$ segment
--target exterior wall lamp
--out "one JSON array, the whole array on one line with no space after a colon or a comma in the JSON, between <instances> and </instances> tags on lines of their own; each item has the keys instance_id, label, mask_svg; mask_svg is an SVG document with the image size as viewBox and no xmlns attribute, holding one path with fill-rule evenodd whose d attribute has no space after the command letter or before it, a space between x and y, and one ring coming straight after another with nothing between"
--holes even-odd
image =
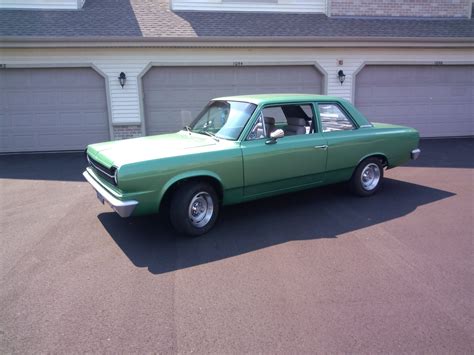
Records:
<instances>
[{"instance_id":1,"label":"exterior wall lamp","mask_svg":"<svg viewBox=\"0 0 474 355\"><path fill-rule=\"evenodd\" d=\"M120 84L122 88L124 87L126 80L126 74L123 72L121 72L118 78Z\"/></svg>"},{"instance_id":2,"label":"exterior wall lamp","mask_svg":"<svg viewBox=\"0 0 474 355\"><path fill-rule=\"evenodd\" d=\"M342 85L345 80L346 75L344 74L343 70L339 70L338 73L338 78L341 84L341 87Z\"/></svg>"}]
</instances>

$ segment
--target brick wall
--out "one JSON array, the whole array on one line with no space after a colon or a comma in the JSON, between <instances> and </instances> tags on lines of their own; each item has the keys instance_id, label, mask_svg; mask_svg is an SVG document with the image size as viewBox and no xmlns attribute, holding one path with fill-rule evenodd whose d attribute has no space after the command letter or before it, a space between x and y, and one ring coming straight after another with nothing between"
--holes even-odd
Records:
<instances>
[{"instance_id":1,"label":"brick wall","mask_svg":"<svg viewBox=\"0 0 474 355\"><path fill-rule=\"evenodd\" d=\"M142 135L141 125L120 125L118 126L114 126L113 129L114 140L119 140L132 138L141 137Z\"/></svg>"},{"instance_id":2,"label":"brick wall","mask_svg":"<svg viewBox=\"0 0 474 355\"><path fill-rule=\"evenodd\" d=\"M447 17L464 18L469 17L471 10L471 0L330 0L331 16L377 16L384 17L391 16L414 17Z\"/></svg>"}]
</instances>

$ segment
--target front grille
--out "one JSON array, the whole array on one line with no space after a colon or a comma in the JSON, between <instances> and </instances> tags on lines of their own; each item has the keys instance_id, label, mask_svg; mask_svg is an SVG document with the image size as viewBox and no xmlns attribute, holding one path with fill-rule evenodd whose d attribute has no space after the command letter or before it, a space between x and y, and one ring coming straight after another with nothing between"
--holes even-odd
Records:
<instances>
[{"instance_id":1,"label":"front grille","mask_svg":"<svg viewBox=\"0 0 474 355\"><path fill-rule=\"evenodd\" d=\"M114 177L115 172L116 168L114 167L108 168L103 165L88 155L87 156L87 160L89 165L93 170L95 173L108 182L114 185L116 185Z\"/></svg>"}]
</instances>

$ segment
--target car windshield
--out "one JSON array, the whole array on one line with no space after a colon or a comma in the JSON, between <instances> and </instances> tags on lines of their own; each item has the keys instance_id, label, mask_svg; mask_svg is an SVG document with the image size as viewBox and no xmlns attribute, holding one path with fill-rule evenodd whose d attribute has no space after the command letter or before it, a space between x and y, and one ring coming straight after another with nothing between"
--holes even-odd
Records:
<instances>
[{"instance_id":1,"label":"car windshield","mask_svg":"<svg viewBox=\"0 0 474 355\"><path fill-rule=\"evenodd\" d=\"M234 101L211 101L197 117L189 127L185 128L193 132L198 133L205 134L219 138L230 140L237 140L246 124L256 108L256 105L250 103Z\"/></svg>"}]
</instances>

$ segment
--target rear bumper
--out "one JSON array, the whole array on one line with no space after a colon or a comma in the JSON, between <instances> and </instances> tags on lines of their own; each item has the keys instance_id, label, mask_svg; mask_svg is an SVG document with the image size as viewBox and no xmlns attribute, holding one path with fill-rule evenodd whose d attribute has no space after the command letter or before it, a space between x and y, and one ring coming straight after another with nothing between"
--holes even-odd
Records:
<instances>
[{"instance_id":1,"label":"rear bumper","mask_svg":"<svg viewBox=\"0 0 474 355\"><path fill-rule=\"evenodd\" d=\"M138 201L132 200L126 201L122 201L118 199L109 192L98 182L94 178L87 170L83 172L84 178L89 182L96 192L98 198L101 203L107 202L114 211L118 213L122 217L129 217L133 212L138 204Z\"/></svg>"},{"instance_id":2,"label":"rear bumper","mask_svg":"<svg viewBox=\"0 0 474 355\"><path fill-rule=\"evenodd\" d=\"M412 160L416 160L419 156L421 154L421 150L418 148L411 151L411 158Z\"/></svg>"}]
</instances>

